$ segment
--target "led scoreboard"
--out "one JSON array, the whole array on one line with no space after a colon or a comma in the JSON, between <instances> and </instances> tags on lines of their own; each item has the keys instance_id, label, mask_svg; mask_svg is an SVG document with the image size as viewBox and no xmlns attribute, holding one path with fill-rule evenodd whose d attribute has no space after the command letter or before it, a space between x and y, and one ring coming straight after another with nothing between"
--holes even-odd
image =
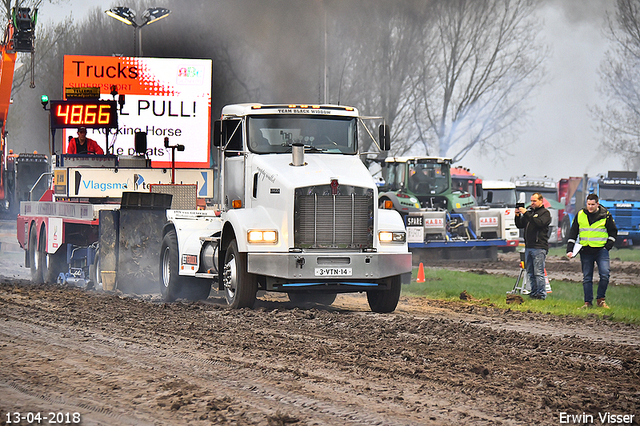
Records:
<instances>
[{"instance_id":1,"label":"led scoreboard","mask_svg":"<svg viewBox=\"0 0 640 426\"><path fill-rule=\"evenodd\" d=\"M52 100L50 105L51 129L80 127L97 128L118 128L117 113L117 101L102 101L95 99L73 99L71 100Z\"/></svg>"}]
</instances>

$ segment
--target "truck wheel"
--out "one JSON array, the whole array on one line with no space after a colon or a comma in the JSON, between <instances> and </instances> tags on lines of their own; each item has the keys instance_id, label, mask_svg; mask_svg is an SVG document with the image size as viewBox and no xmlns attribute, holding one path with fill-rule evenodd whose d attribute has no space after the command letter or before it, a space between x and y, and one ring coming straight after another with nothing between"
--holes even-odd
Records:
<instances>
[{"instance_id":1,"label":"truck wheel","mask_svg":"<svg viewBox=\"0 0 640 426\"><path fill-rule=\"evenodd\" d=\"M167 233L163 239L160 252L160 268L159 272L160 282L160 289L163 300L170 302L174 301L179 298L184 298L191 301L203 300L208 298L211 288L211 282L206 280L189 277L184 277L179 275L178 248L176 231L172 230Z\"/></svg>"},{"instance_id":2,"label":"truck wheel","mask_svg":"<svg viewBox=\"0 0 640 426\"><path fill-rule=\"evenodd\" d=\"M38 234L35 223L30 226L28 252L30 266L31 278L32 282L39 284L43 282L42 267L43 263L41 259L41 253L38 247Z\"/></svg>"},{"instance_id":3,"label":"truck wheel","mask_svg":"<svg viewBox=\"0 0 640 426\"><path fill-rule=\"evenodd\" d=\"M86 287L86 290L92 290L90 289L99 290L103 290L102 280L101 275L100 263L99 250L95 253L94 262L89 268L89 280Z\"/></svg>"},{"instance_id":4,"label":"truck wheel","mask_svg":"<svg viewBox=\"0 0 640 426\"><path fill-rule=\"evenodd\" d=\"M329 306L335 301L337 294L335 293L304 292L289 292L288 295L289 299L292 303L297 304L314 303L322 305Z\"/></svg>"},{"instance_id":5,"label":"truck wheel","mask_svg":"<svg viewBox=\"0 0 640 426\"><path fill-rule=\"evenodd\" d=\"M163 300L170 302L175 301L181 289L181 284L179 274L179 265L177 239L176 233L172 230L167 233L163 239L160 252L160 269L159 273L160 279L160 289Z\"/></svg>"},{"instance_id":6,"label":"truck wheel","mask_svg":"<svg viewBox=\"0 0 640 426\"><path fill-rule=\"evenodd\" d=\"M563 244L567 244L568 236L568 235L570 231L571 224L569 219L567 218L569 217L565 217L562 221L561 228L561 239L562 239L561 243Z\"/></svg>"},{"instance_id":7,"label":"truck wheel","mask_svg":"<svg viewBox=\"0 0 640 426\"><path fill-rule=\"evenodd\" d=\"M43 250L43 257L44 265L43 270L45 283L51 284L56 283L60 273L67 272L68 270L68 266L66 262L66 246L62 245L55 253L47 253ZM46 237L43 244L46 248Z\"/></svg>"},{"instance_id":8,"label":"truck wheel","mask_svg":"<svg viewBox=\"0 0 640 426\"><path fill-rule=\"evenodd\" d=\"M40 258L42 262L42 267L43 281L48 284L55 284L61 272L67 272L68 268L66 260L66 246L62 245L55 253L47 253L47 235L45 230L43 228L40 238Z\"/></svg>"},{"instance_id":9,"label":"truck wheel","mask_svg":"<svg viewBox=\"0 0 640 426\"><path fill-rule=\"evenodd\" d=\"M247 255L238 251L236 240L232 240L227 249L225 255L223 278L223 282L225 293L225 297L229 306L233 309L237 309L246 307L252 308L255 302L257 290L257 276L247 272Z\"/></svg>"},{"instance_id":10,"label":"truck wheel","mask_svg":"<svg viewBox=\"0 0 640 426\"><path fill-rule=\"evenodd\" d=\"M401 290L401 276L400 275L389 278L388 283L389 287L385 290L375 290L367 291L367 298L371 311L378 313L389 313L395 310L398 302Z\"/></svg>"}]
</instances>

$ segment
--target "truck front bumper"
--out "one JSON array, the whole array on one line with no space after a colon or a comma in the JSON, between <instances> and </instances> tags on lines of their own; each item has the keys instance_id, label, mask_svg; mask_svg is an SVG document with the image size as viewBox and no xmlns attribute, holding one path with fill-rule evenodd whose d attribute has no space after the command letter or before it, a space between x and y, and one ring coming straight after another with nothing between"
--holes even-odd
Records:
<instances>
[{"instance_id":1,"label":"truck front bumper","mask_svg":"<svg viewBox=\"0 0 640 426\"><path fill-rule=\"evenodd\" d=\"M412 269L412 253L303 253L249 253L247 261L249 273L295 281L299 280L357 282L370 282L400 275L404 276L402 282L408 282Z\"/></svg>"}]
</instances>

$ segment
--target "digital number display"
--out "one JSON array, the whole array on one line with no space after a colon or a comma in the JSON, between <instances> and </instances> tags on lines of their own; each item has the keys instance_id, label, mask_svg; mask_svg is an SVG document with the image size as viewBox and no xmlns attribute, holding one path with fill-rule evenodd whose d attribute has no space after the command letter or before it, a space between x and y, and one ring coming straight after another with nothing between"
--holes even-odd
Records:
<instances>
[{"instance_id":1,"label":"digital number display","mask_svg":"<svg viewBox=\"0 0 640 426\"><path fill-rule=\"evenodd\" d=\"M51 129L64 128L82 127L93 128L117 128L117 101L83 100L68 100L64 101L50 101Z\"/></svg>"}]
</instances>

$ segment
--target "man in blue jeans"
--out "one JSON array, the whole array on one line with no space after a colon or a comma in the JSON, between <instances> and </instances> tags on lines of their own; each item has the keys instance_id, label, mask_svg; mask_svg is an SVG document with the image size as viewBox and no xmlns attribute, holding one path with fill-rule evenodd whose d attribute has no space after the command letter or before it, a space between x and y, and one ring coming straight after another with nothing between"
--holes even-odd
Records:
<instances>
[{"instance_id":1,"label":"man in blue jeans","mask_svg":"<svg viewBox=\"0 0 640 426\"><path fill-rule=\"evenodd\" d=\"M588 308L593 306L593 282L594 264L597 265L600 277L596 299L598 308L610 309L605 302L605 297L610 275L610 265L609 250L613 247L617 237L617 228L613 218L606 208L600 205L598 196L594 194L588 194L586 203L586 207L577 213L568 236L567 251L567 258L572 258L576 240L579 235L579 242L582 246L580 250L580 255L583 277L584 304L581 308Z\"/></svg>"},{"instance_id":2,"label":"man in blue jeans","mask_svg":"<svg viewBox=\"0 0 640 426\"><path fill-rule=\"evenodd\" d=\"M518 228L524 228L525 250L525 265L531 287L531 291L529 295L532 299L546 300L545 261L548 249L549 226L551 222L551 217L550 213L543 205L544 201L543 196L537 192L531 195L531 204L528 208L520 207L516 209L515 216L515 223Z\"/></svg>"}]
</instances>

